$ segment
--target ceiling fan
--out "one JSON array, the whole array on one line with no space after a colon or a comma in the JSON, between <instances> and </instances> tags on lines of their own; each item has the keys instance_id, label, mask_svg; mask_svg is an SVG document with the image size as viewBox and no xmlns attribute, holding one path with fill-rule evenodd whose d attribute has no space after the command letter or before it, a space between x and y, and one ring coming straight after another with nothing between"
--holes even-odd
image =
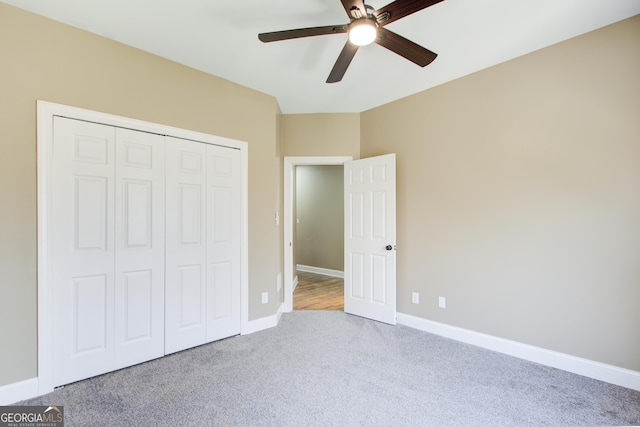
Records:
<instances>
[{"instance_id":1,"label":"ceiling fan","mask_svg":"<svg viewBox=\"0 0 640 427\"><path fill-rule=\"evenodd\" d=\"M397 0L377 10L370 6L365 4L363 0L340 0L350 20L349 24L305 28L264 33L257 35L262 42L269 42L321 35L348 33L349 37L347 41L327 79L327 83L333 83L341 81L358 48L374 42L398 54L424 68L436 58L437 54L383 27L384 26L406 16L438 3L444 0Z\"/></svg>"}]
</instances>

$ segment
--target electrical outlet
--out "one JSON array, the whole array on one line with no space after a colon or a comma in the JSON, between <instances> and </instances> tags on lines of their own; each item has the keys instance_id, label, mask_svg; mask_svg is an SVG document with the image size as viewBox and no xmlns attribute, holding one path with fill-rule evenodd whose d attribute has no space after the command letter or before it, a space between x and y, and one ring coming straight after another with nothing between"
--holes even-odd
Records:
<instances>
[{"instance_id":1,"label":"electrical outlet","mask_svg":"<svg viewBox=\"0 0 640 427\"><path fill-rule=\"evenodd\" d=\"M443 309L446 308L446 298L444 297L438 297L438 307Z\"/></svg>"},{"instance_id":2,"label":"electrical outlet","mask_svg":"<svg viewBox=\"0 0 640 427\"><path fill-rule=\"evenodd\" d=\"M264 304L268 303L268 292L263 292L262 295L262 304Z\"/></svg>"},{"instance_id":3,"label":"electrical outlet","mask_svg":"<svg viewBox=\"0 0 640 427\"><path fill-rule=\"evenodd\" d=\"M419 293L417 292L412 292L412 303L417 304L419 304Z\"/></svg>"}]
</instances>

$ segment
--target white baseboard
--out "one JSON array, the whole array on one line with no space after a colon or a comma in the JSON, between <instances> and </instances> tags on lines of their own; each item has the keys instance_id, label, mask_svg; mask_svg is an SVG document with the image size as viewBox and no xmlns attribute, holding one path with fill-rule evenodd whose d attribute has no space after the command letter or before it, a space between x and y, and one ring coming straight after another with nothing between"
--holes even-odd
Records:
<instances>
[{"instance_id":1,"label":"white baseboard","mask_svg":"<svg viewBox=\"0 0 640 427\"><path fill-rule=\"evenodd\" d=\"M30 379L10 384L4 386L0 386L0 406L10 405L19 401L39 396L40 394L38 388L38 379L35 378Z\"/></svg>"},{"instance_id":2,"label":"white baseboard","mask_svg":"<svg viewBox=\"0 0 640 427\"><path fill-rule=\"evenodd\" d=\"M282 313L282 304L275 315L268 316L254 320L249 321L246 325L244 329L242 330L241 335L245 335L257 332L277 326Z\"/></svg>"},{"instance_id":3,"label":"white baseboard","mask_svg":"<svg viewBox=\"0 0 640 427\"><path fill-rule=\"evenodd\" d=\"M296 275L293 280L292 285L292 291L295 290L298 284L298 276Z\"/></svg>"},{"instance_id":4,"label":"white baseboard","mask_svg":"<svg viewBox=\"0 0 640 427\"><path fill-rule=\"evenodd\" d=\"M640 391L640 372L622 368L566 354L489 335L401 313L397 313L397 323L417 329L498 352L577 374L624 387Z\"/></svg>"},{"instance_id":5,"label":"white baseboard","mask_svg":"<svg viewBox=\"0 0 640 427\"><path fill-rule=\"evenodd\" d=\"M323 268L297 264L296 269L299 271L314 273L333 277L344 278L344 272L342 271Z\"/></svg>"}]
</instances>

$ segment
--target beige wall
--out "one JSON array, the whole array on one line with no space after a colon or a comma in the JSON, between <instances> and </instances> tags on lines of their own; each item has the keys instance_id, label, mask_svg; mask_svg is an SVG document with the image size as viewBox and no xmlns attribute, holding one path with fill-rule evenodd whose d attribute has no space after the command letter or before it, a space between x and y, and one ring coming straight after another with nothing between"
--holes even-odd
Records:
<instances>
[{"instance_id":1,"label":"beige wall","mask_svg":"<svg viewBox=\"0 0 640 427\"><path fill-rule=\"evenodd\" d=\"M622 22L361 114L361 157L397 152L398 311L428 319L630 369L640 371L640 16ZM437 296L447 297L447 309L437 309ZM420 292L420 305L411 304L411 291Z\"/></svg>"},{"instance_id":2,"label":"beige wall","mask_svg":"<svg viewBox=\"0 0 640 427\"><path fill-rule=\"evenodd\" d=\"M300 165L296 167L296 216L299 221L296 225L296 243L295 248L297 264L340 271L344 271L344 194L343 185L344 168L340 165L305 166Z\"/></svg>"},{"instance_id":3,"label":"beige wall","mask_svg":"<svg viewBox=\"0 0 640 427\"><path fill-rule=\"evenodd\" d=\"M360 113L330 113L328 114L287 114L282 116L283 156L351 156L355 159L360 158Z\"/></svg>"},{"instance_id":4,"label":"beige wall","mask_svg":"<svg viewBox=\"0 0 640 427\"><path fill-rule=\"evenodd\" d=\"M276 277L281 268L281 232L274 222L275 211L280 204L279 195L280 181L277 118L279 111L274 98L140 51L0 3L0 52L2 56L0 71L0 306L0 338L3 344L0 353L0 386L34 377L37 373L36 240L36 100L40 99L242 140L249 142L249 314L251 319L275 314L281 297L276 296ZM260 293L270 291L270 304L260 304Z\"/></svg>"}]
</instances>

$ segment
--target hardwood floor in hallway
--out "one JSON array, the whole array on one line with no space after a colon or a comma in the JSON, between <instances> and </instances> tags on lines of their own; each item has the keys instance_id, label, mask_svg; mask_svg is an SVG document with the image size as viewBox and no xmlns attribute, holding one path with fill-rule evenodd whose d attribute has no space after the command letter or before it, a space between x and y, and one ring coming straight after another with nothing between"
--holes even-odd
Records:
<instances>
[{"instance_id":1,"label":"hardwood floor in hallway","mask_svg":"<svg viewBox=\"0 0 640 427\"><path fill-rule=\"evenodd\" d=\"M293 310L344 310L344 279L312 273L298 271L298 284L295 289L293 295Z\"/></svg>"}]
</instances>

